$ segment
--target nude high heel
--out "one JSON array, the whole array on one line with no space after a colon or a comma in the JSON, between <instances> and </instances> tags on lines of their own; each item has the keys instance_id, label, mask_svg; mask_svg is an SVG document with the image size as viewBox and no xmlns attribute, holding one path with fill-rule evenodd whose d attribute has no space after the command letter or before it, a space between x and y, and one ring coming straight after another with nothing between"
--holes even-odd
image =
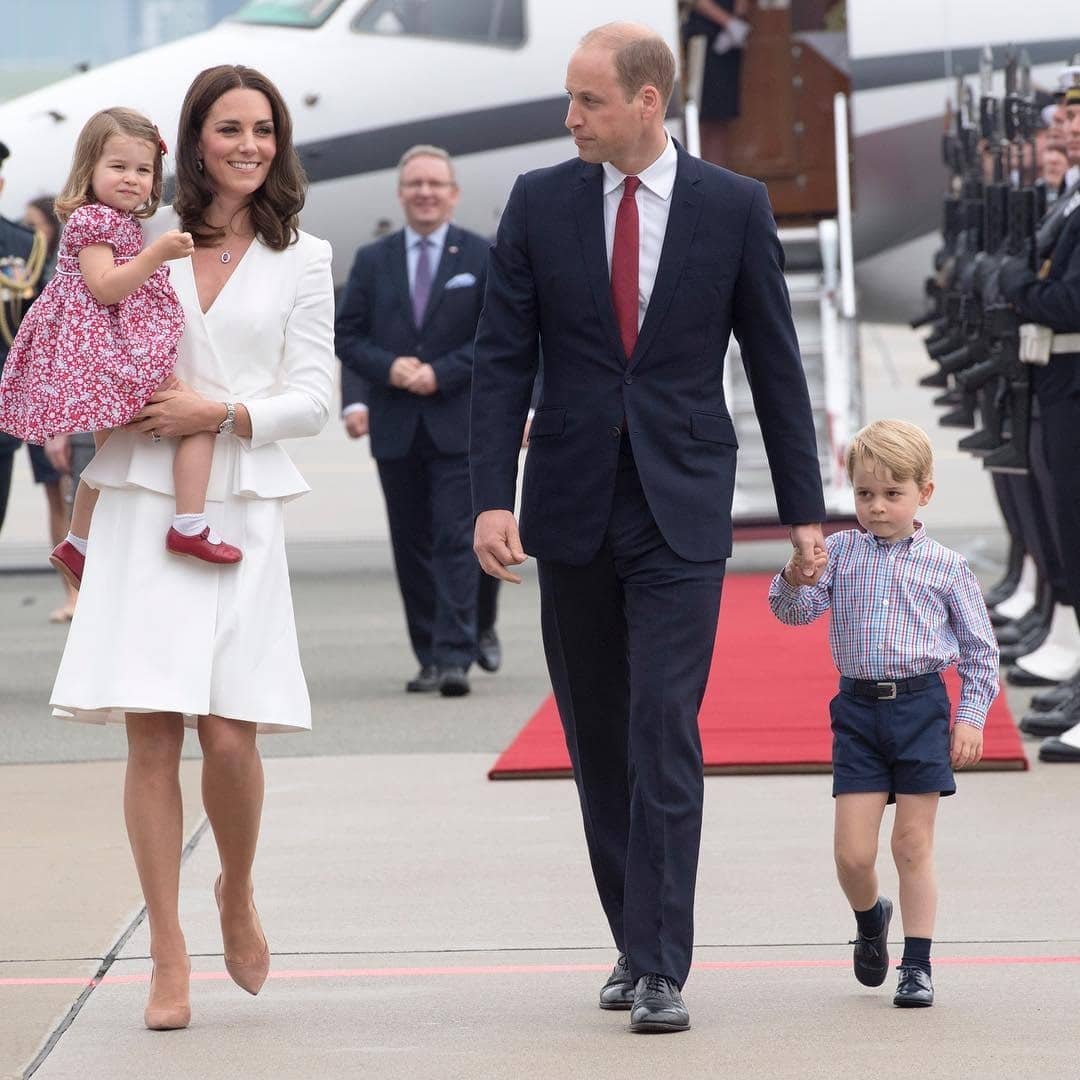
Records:
<instances>
[{"instance_id":1,"label":"nude high heel","mask_svg":"<svg viewBox=\"0 0 1080 1080\"><path fill-rule=\"evenodd\" d=\"M152 970L149 995L149 999L144 1012L144 1023L148 1029L156 1031L175 1030L187 1028L190 1024L191 1012L189 1002L166 1004L154 1003L155 989L156 965Z\"/></svg>"},{"instance_id":2,"label":"nude high heel","mask_svg":"<svg viewBox=\"0 0 1080 1080\"><path fill-rule=\"evenodd\" d=\"M263 938L263 948L259 957L256 961L242 962L230 960L226 952L224 959L227 972L235 983L250 994L257 995L261 989L268 975L270 964L270 951L261 927L257 912L251 904L255 921ZM221 902L220 891L221 875L219 874L214 885L214 895L221 916Z\"/></svg>"}]
</instances>

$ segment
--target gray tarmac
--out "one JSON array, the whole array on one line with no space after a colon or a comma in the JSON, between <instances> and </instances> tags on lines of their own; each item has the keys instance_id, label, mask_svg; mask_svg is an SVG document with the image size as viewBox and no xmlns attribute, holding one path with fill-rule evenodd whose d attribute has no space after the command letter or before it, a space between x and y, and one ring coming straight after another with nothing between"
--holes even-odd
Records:
<instances>
[{"instance_id":1,"label":"gray tarmac","mask_svg":"<svg viewBox=\"0 0 1080 1080\"><path fill-rule=\"evenodd\" d=\"M150 1033L140 1021L149 979L148 940L121 815L124 745L120 731L53 721L45 706L65 632L44 618L59 596L35 531L39 500L23 476L0 560L0 1078L222 1077L553 1078L638 1074L797 1078L1080 1077L1080 939L1075 912L1079 772L1067 765L961 776L959 795L942 804L938 842L941 901L935 949L936 1007L907 1013L891 1007L892 975L879 991L859 987L850 973L851 918L833 878L828 776L707 777L705 830L698 892L696 967L685 993L695 1027L685 1035L648 1039L628 1035L626 1014L601 1012L594 1001L614 954L591 883L573 785L567 781L489 782L486 771L549 690L540 650L535 577L503 591L499 625L507 661L496 676L476 673L471 697L447 701L401 692L413 670L385 539L381 502L367 450L332 429L294 454L316 491L290 508L290 551L300 637L316 715L313 733L264 737L268 796L256 872L257 900L274 956L273 977L255 1000L226 980L211 888L218 866L198 795L198 741L189 733L182 771L188 843L181 879L182 914L193 959L192 1026L184 1032ZM938 491L926 517L934 534L964 551L985 581L999 574L1003 542L985 475L933 423L916 338L901 327L870 326L862 336L867 416L902 415L925 423L939 445ZM739 547L730 571L771 569L784 559L784 544L759 543ZM879 862L884 892L898 895L886 837ZM1029 695L1009 689L1012 710L1022 712ZM147 601L147 633L159 616Z\"/></svg>"}]
</instances>

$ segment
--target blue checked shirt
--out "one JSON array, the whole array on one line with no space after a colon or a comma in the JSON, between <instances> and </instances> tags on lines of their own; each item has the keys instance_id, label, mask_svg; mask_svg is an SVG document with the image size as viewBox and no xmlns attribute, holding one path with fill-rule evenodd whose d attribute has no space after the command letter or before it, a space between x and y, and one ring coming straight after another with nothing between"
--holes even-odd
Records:
<instances>
[{"instance_id":1,"label":"blue checked shirt","mask_svg":"<svg viewBox=\"0 0 1080 1080\"><path fill-rule=\"evenodd\" d=\"M918 521L915 533L904 540L886 544L867 531L847 530L826 537L829 560L820 580L811 586L790 586L779 573L770 585L769 604L776 617L788 625L807 625L831 607L830 644L833 659L842 677L870 680L896 680L944 670L956 662L963 687L956 719L982 729L988 709L999 690L997 644L977 580L962 556L929 538Z\"/></svg>"}]
</instances>

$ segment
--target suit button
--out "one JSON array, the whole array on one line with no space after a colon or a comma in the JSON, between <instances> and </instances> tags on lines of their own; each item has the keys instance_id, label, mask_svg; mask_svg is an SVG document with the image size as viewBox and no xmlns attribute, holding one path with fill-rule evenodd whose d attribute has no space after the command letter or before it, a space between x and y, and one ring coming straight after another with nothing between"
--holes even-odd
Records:
<instances>
[{"instance_id":1,"label":"suit button","mask_svg":"<svg viewBox=\"0 0 1080 1080\"><path fill-rule=\"evenodd\" d=\"M617 426L613 426L610 430L610 434L615 438L620 438L622 433L621 427Z\"/></svg>"},{"instance_id":2,"label":"suit button","mask_svg":"<svg viewBox=\"0 0 1080 1080\"><path fill-rule=\"evenodd\" d=\"M631 375L627 374L624 378L624 383L627 385L631 385L634 381Z\"/></svg>"}]
</instances>

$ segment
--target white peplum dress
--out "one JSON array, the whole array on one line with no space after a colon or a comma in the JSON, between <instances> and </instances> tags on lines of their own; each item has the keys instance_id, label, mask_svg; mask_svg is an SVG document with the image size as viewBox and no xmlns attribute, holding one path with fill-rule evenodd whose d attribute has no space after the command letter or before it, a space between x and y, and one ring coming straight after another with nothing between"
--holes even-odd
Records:
<instances>
[{"instance_id":1,"label":"white peplum dress","mask_svg":"<svg viewBox=\"0 0 1080 1080\"><path fill-rule=\"evenodd\" d=\"M284 541L284 504L310 489L279 442L317 434L328 421L336 361L333 349L334 304L329 243L301 232L297 243L279 253L254 240L207 313L201 312L190 260L171 262L171 280L187 316L175 374L207 398L244 403L251 417L252 437L218 436L208 494L207 515L215 530L244 551L241 563L221 567L168 554L163 543L174 514L172 463L176 441L116 431L82 476L100 492L93 519L79 600L51 697L54 715L94 723L123 722L125 712L175 712L193 727L199 715L212 714L255 723L260 733L311 729L310 700L299 657ZM178 226L172 212L162 212L153 221L154 232Z\"/></svg>"}]
</instances>

